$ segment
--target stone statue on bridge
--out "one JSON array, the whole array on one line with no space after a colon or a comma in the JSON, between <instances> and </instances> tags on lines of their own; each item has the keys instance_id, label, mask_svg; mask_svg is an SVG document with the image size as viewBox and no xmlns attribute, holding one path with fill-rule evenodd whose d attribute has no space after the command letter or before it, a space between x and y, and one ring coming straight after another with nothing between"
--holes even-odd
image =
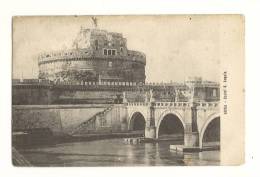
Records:
<instances>
[{"instance_id":1,"label":"stone statue on bridge","mask_svg":"<svg viewBox=\"0 0 260 177\"><path fill-rule=\"evenodd\" d=\"M148 93L146 91L145 96L145 103L149 102Z\"/></svg>"},{"instance_id":2,"label":"stone statue on bridge","mask_svg":"<svg viewBox=\"0 0 260 177\"><path fill-rule=\"evenodd\" d=\"M123 92L123 103L127 103L126 94L126 92Z\"/></svg>"},{"instance_id":3,"label":"stone statue on bridge","mask_svg":"<svg viewBox=\"0 0 260 177\"><path fill-rule=\"evenodd\" d=\"M150 89L150 97L149 102L154 102L155 100L153 95L153 91L154 90Z\"/></svg>"}]
</instances>

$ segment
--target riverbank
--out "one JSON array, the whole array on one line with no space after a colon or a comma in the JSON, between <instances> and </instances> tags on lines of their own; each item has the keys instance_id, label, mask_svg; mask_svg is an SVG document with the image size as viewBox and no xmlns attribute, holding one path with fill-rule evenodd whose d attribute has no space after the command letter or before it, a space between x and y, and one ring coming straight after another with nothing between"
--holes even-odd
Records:
<instances>
[{"instance_id":1,"label":"riverbank","mask_svg":"<svg viewBox=\"0 0 260 177\"><path fill-rule=\"evenodd\" d=\"M68 143L78 142L91 141L108 139L123 138L142 137L144 133L140 132L121 132L123 133L118 133L100 134L102 133L94 134L73 135L64 134L66 135L55 136L50 134L29 134L23 133L17 134L13 134L12 139L12 143L13 147L20 148L28 148L38 146L45 146L57 144Z\"/></svg>"},{"instance_id":2,"label":"riverbank","mask_svg":"<svg viewBox=\"0 0 260 177\"><path fill-rule=\"evenodd\" d=\"M145 143L156 143L168 141L173 141L178 144L180 145L184 144L184 139L183 135L179 134L175 135L163 135L158 139L150 139L144 138L143 133L143 131L125 132L112 132L108 134L106 133L85 134L75 135L71 135L65 134L61 136L55 136L45 131L42 133L43 132L39 133L17 133L13 134L12 139L12 146L18 149L32 148L41 146L41 147L60 144L67 143L72 143L83 142L103 140L109 139L128 138L136 138L140 139L140 142ZM205 151L220 150L220 144L215 142L212 143L208 142L210 143L205 143L202 149L200 150Z\"/></svg>"}]
</instances>

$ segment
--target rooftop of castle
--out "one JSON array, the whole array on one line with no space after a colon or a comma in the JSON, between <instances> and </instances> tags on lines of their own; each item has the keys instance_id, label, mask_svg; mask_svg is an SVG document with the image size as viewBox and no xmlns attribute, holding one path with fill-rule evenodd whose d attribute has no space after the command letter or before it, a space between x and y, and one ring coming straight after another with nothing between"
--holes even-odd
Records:
<instances>
[{"instance_id":1,"label":"rooftop of castle","mask_svg":"<svg viewBox=\"0 0 260 177\"><path fill-rule=\"evenodd\" d=\"M144 53L138 51L128 50L127 45L127 39L123 37L122 33L113 32L109 32L105 30L96 28L81 28L78 33L76 37L71 45L70 49L64 50L46 52L39 54L39 63L49 60L56 59L61 57L65 59L75 58L87 58L91 57L104 58L123 58L141 62L145 64L146 62L146 57Z\"/></svg>"},{"instance_id":2,"label":"rooftop of castle","mask_svg":"<svg viewBox=\"0 0 260 177\"><path fill-rule=\"evenodd\" d=\"M98 45L98 43L103 43L112 46L117 46L126 47L126 38L123 38L123 36L121 33L111 32L106 31L106 30L94 28L81 28L74 41L72 45L72 47L77 49L80 48L88 48L92 45L90 44Z\"/></svg>"}]
</instances>

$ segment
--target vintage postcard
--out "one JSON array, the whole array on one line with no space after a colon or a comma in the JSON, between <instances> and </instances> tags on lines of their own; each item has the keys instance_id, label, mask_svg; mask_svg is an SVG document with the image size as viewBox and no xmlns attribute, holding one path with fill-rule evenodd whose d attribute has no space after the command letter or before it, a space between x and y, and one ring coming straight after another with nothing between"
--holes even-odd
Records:
<instances>
[{"instance_id":1,"label":"vintage postcard","mask_svg":"<svg viewBox=\"0 0 260 177\"><path fill-rule=\"evenodd\" d=\"M244 17L240 15L142 15L129 16L21 16L13 17L12 108L12 161L15 166L150 166L172 166L239 165L244 163Z\"/></svg>"}]
</instances>

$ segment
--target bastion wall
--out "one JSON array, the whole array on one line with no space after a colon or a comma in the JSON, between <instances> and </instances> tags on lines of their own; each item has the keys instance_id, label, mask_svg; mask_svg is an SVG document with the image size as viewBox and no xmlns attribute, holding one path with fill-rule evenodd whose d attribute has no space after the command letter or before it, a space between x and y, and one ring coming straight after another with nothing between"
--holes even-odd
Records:
<instances>
[{"instance_id":1,"label":"bastion wall","mask_svg":"<svg viewBox=\"0 0 260 177\"><path fill-rule=\"evenodd\" d=\"M23 131L31 129L38 129L43 128L48 129L55 135L71 134L74 129L84 122L85 122L92 118L99 113L104 112L107 108L111 107L111 110L102 117L97 118L97 121L95 121L95 129L92 130L92 132L100 132L100 133L108 131L111 132L118 132L127 131L127 124L126 120L127 118L127 114L126 110L123 105L118 105L114 106L105 104L99 105L94 104L90 105L29 105L25 106L23 105L19 105L13 106L12 117L12 125L13 131Z\"/></svg>"}]
</instances>

